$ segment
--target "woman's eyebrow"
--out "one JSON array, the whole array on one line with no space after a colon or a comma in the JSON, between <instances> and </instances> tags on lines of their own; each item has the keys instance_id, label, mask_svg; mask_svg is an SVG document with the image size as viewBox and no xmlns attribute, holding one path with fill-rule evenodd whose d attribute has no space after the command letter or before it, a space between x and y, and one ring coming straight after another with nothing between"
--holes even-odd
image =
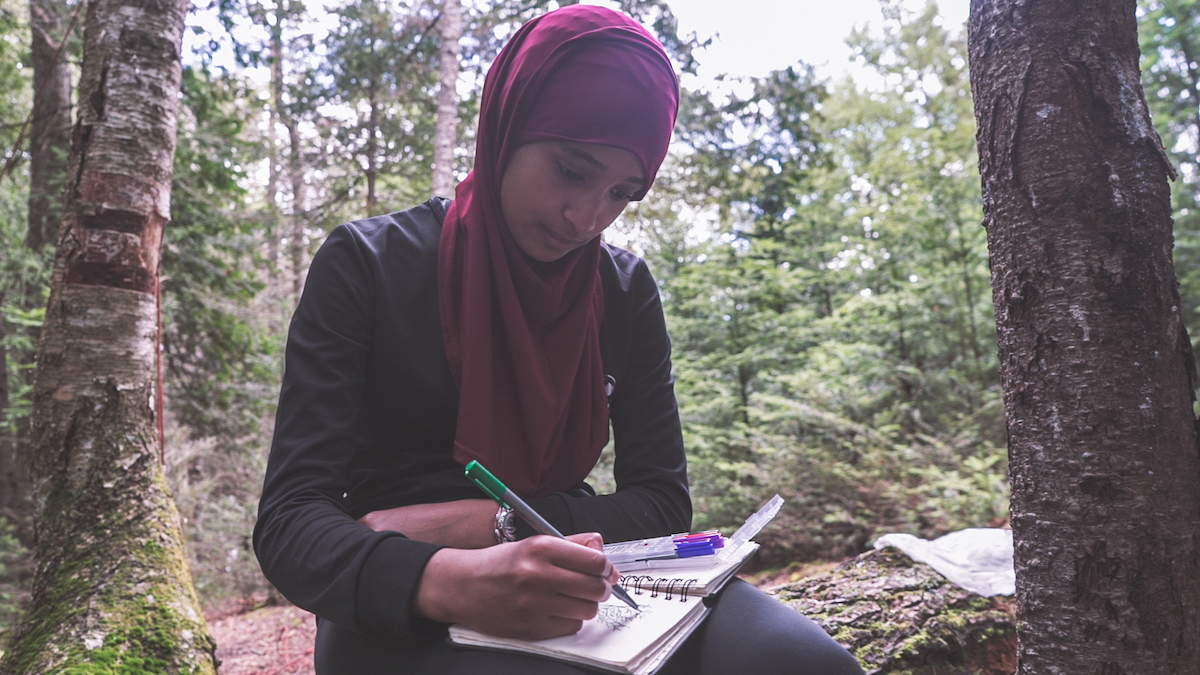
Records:
<instances>
[{"instance_id":1,"label":"woman's eyebrow","mask_svg":"<svg viewBox=\"0 0 1200 675\"><path fill-rule=\"evenodd\" d=\"M607 171L609 167L603 163L590 153L580 148L568 145L565 143L559 143L559 148L563 151L589 164L602 171Z\"/></svg>"},{"instance_id":2,"label":"woman's eyebrow","mask_svg":"<svg viewBox=\"0 0 1200 675\"><path fill-rule=\"evenodd\" d=\"M602 171L606 171L610 168L594 156L581 148L570 146L564 143L559 143L559 148L563 151L585 162ZM640 176L633 176L625 179L628 182L634 183L640 186L645 186L645 179Z\"/></svg>"}]
</instances>

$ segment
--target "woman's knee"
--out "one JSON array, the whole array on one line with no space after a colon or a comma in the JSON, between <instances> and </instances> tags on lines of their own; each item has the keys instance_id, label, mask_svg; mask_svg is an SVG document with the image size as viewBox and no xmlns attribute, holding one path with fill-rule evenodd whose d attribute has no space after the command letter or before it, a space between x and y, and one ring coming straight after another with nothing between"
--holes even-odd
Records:
<instances>
[{"instance_id":1,"label":"woman's knee","mask_svg":"<svg viewBox=\"0 0 1200 675\"><path fill-rule=\"evenodd\" d=\"M863 672L856 659L813 621L745 582L736 579L728 585L716 602L704 634L704 648L701 661L706 672L753 672L757 675L784 673L800 675L859 675Z\"/></svg>"}]
</instances>

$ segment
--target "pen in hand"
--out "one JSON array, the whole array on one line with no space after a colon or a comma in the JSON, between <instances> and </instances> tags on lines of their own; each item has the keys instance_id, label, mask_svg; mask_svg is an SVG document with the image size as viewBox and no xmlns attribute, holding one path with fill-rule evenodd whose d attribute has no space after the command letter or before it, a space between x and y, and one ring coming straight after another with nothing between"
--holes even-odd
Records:
<instances>
[{"instance_id":1,"label":"pen in hand","mask_svg":"<svg viewBox=\"0 0 1200 675\"><path fill-rule=\"evenodd\" d=\"M539 533L562 539L566 539L561 533L508 488L476 460L467 464L465 473L477 486L501 505L509 507ZM622 586L613 584L611 593L635 610L641 610Z\"/></svg>"}]
</instances>

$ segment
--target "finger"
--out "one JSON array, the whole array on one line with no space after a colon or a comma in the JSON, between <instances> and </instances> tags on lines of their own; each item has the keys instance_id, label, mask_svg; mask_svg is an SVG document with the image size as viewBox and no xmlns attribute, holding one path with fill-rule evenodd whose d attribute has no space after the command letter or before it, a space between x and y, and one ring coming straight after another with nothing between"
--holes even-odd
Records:
<instances>
[{"instance_id":1,"label":"finger","mask_svg":"<svg viewBox=\"0 0 1200 675\"><path fill-rule=\"evenodd\" d=\"M577 621L584 621L594 618L598 611L598 601L594 601L565 596L557 596L547 602L543 608L547 616L556 617Z\"/></svg>"},{"instance_id":2,"label":"finger","mask_svg":"<svg viewBox=\"0 0 1200 675\"><path fill-rule=\"evenodd\" d=\"M603 538L598 532L588 532L586 533L579 533L567 536L567 540L603 552Z\"/></svg>"},{"instance_id":3,"label":"finger","mask_svg":"<svg viewBox=\"0 0 1200 675\"><path fill-rule=\"evenodd\" d=\"M594 549L572 541L540 536L527 540L534 555L539 556L556 566L584 574L604 578L611 574L612 566L601 550Z\"/></svg>"},{"instance_id":4,"label":"finger","mask_svg":"<svg viewBox=\"0 0 1200 675\"><path fill-rule=\"evenodd\" d=\"M611 583L605 578L576 572L561 568L551 567L541 576L540 583L542 590L564 597L574 598L593 603L597 603L607 599L611 592Z\"/></svg>"}]
</instances>

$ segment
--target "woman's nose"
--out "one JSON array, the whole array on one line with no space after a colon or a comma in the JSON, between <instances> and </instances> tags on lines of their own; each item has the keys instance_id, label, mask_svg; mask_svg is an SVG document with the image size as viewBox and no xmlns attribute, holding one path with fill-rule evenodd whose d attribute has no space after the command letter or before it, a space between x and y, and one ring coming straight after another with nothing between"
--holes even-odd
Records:
<instances>
[{"instance_id":1,"label":"woman's nose","mask_svg":"<svg viewBox=\"0 0 1200 675\"><path fill-rule=\"evenodd\" d=\"M564 215L571 224L576 234L581 237L586 237L606 225L603 221L603 195L589 195L581 195L572 200L565 209Z\"/></svg>"}]
</instances>

